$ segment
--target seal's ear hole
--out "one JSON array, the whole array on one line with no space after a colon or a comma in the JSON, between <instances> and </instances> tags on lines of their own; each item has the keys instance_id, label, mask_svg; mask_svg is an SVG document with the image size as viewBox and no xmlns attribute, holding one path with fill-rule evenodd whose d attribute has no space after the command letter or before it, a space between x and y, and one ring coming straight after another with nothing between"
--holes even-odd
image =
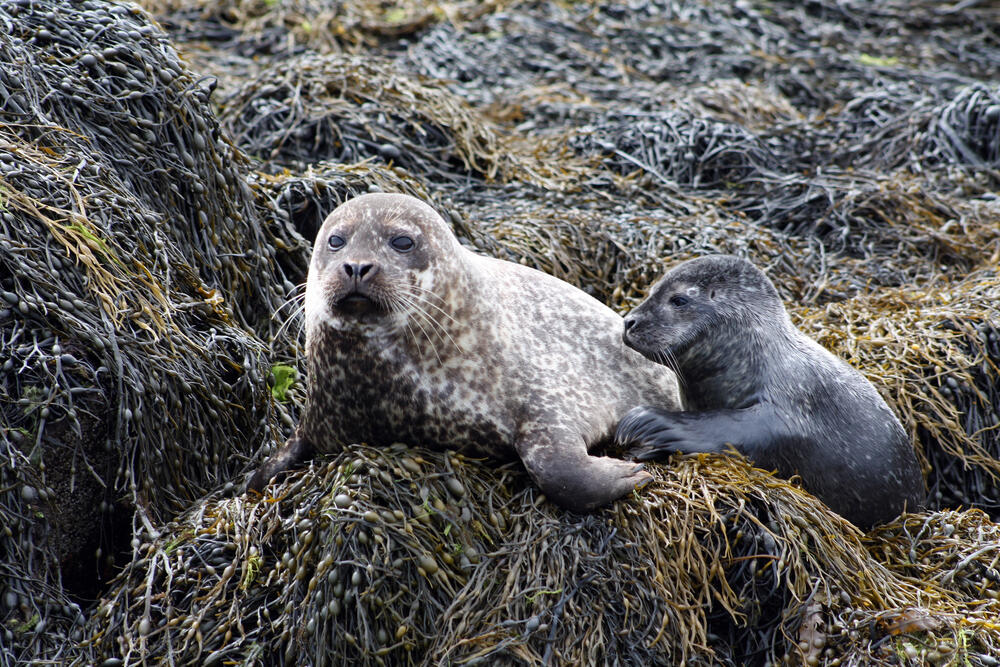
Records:
<instances>
[{"instance_id":1,"label":"seal's ear hole","mask_svg":"<svg viewBox=\"0 0 1000 667\"><path fill-rule=\"evenodd\" d=\"M716 292L714 288L711 288L709 292L709 299L710 299L714 300L715 298Z\"/></svg>"}]
</instances>

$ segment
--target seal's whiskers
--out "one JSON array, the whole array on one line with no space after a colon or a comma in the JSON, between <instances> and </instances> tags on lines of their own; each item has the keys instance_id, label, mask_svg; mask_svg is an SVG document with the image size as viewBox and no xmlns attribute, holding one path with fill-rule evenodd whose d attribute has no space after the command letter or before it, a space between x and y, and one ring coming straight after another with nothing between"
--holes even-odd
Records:
<instances>
[{"instance_id":1,"label":"seal's whiskers","mask_svg":"<svg viewBox=\"0 0 1000 667\"><path fill-rule=\"evenodd\" d=\"M678 385L681 391L682 396L686 388L684 376L680 370L680 366L676 358L669 349L665 348L656 352L654 356L657 362L671 369L674 373L677 379Z\"/></svg>"},{"instance_id":2,"label":"seal's whiskers","mask_svg":"<svg viewBox=\"0 0 1000 667\"><path fill-rule=\"evenodd\" d=\"M430 290L418 285L410 284L400 288L404 292L409 296L420 300L421 303L428 305L434 308L447 318L454 324L459 325L458 321L442 307L432 302L428 297L433 297L438 300L443 302L442 297Z\"/></svg>"},{"instance_id":3,"label":"seal's whiskers","mask_svg":"<svg viewBox=\"0 0 1000 667\"><path fill-rule=\"evenodd\" d=\"M422 304L434 305L427 301L420 299L419 295L408 292L404 290L399 290L393 295L397 300L406 306L415 315L415 319L423 331L423 327L420 323L420 319L423 319L433 331L440 333L440 337L448 339L458 350L462 349L450 334L445 326L422 307ZM429 341L433 343L433 338L425 333Z\"/></svg>"},{"instance_id":4,"label":"seal's whiskers","mask_svg":"<svg viewBox=\"0 0 1000 667\"><path fill-rule=\"evenodd\" d=\"M421 318L424 314L419 307L407 299L405 295L397 292L388 297L393 310L401 311L406 310L412 312L415 316L412 320L420 330L426 340L431 344L431 348L434 352L440 365L444 365L433 339L421 322ZM420 343L416 333L409 325L409 317L404 322L404 327L411 335L414 342ZM429 320L428 325L434 332L434 330ZM427 317L422 318L427 322Z\"/></svg>"},{"instance_id":5,"label":"seal's whiskers","mask_svg":"<svg viewBox=\"0 0 1000 667\"><path fill-rule=\"evenodd\" d=\"M273 338L278 338L282 336L293 322L297 322L300 334L304 324L304 320L301 316L305 309L305 304L304 299L305 295L304 293L288 300L278 309L272 319L280 312L283 307L297 301L299 302L296 307L282 323Z\"/></svg>"}]
</instances>

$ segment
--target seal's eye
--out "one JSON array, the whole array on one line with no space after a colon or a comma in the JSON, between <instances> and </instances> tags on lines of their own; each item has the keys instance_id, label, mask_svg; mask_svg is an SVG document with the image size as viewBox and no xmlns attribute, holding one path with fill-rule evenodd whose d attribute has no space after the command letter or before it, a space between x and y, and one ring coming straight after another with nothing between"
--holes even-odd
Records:
<instances>
[{"instance_id":1,"label":"seal's eye","mask_svg":"<svg viewBox=\"0 0 1000 667\"><path fill-rule=\"evenodd\" d=\"M343 237L336 235L331 235L328 240L328 247L332 250L336 251L342 248L346 245L346 241Z\"/></svg>"},{"instance_id":2,"label":"seal's eye","mask_svg":"<svg viewBox=\"0 0 1000 667\"><path fill-rule=\"evenodd\" d=\"M688 304L690 300L688 297L681 295L675 295L668 300L673 306L678 307L682 307Z\"/></svg>"},{"instance_id":3,"label":"seal's eye","mask_svg":"<svg viewBox=\"0 0 1000 667\"><path fill-rule=\"evenodd\" d=\"M397 236L390 241L390 243L394 249L400 252L408 252L415 247L415 243L409 236Z\"/></svg>"}]
</instances>

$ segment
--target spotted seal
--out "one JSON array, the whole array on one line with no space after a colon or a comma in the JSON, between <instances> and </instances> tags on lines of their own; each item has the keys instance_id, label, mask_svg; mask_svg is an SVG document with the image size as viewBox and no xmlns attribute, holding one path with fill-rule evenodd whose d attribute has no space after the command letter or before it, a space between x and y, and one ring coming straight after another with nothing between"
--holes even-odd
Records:
<instances>
[{"instance_id":1,"label":"spotted seal","mask_svg":"<svg viewBox=\"0 0 1000 667\"><path fill-rule=\"evenodd\" d=\"M799 475L805 488L855 525L864 528L896 518L904 509L916 510L923 500L923 481L913 448L901 424L873 386L861 374L794 327L772 282L749 261L730 256L708 256L681 263L655 284L646 300L625 317L623 338L627 345L652 359L671 366L678 374L686 410L653 404L634 409L623 420L615 433L618 445L635 447L632 453L639 460L652 460L672 452L724 452L731 446L757 466L785 476Z\"/></svg>"},{"instance_id":2,"label":"spotted seal","mask_svg":"<svg viewBox=\"0 0 1000 667\"><path fill-rule=\"evenodd\" d=\"M323 223L314 246L305 295L306 353L309 379L307 405L294 437L256 472L248 486L261 489L272 476L317 452L330 452L356 441L384 447L394 442L469 450L499 458L516 454L548 498L566 509L585 512L606 504L652 479L636 462L590 455L591 448L611 441L616 424L632 406L649 403L680 408L675 374L624 346L620 336L622 318L585 293L556 278L518 264L476 254L462 246L442 218L425 202L400 194L368 194L349 200L334 210Z\"/></svg>"}]
</instances>

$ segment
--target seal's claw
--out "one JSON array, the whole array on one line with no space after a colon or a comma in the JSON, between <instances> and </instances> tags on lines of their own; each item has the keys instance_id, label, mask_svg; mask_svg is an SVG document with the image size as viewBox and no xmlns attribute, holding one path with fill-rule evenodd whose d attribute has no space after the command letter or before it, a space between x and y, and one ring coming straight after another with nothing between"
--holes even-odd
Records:
<instances>
[{"instance_id":1,"label":"seal's claw","mask_svg":"<svg viewBox=\"0 0 1000 667\"><path fill-rule=\"evenodd\" d=\"M628 457L635 461L649 461L656 458L656 450L647 446L633 448L627 453Z\"/></svg>"},{"instance_id":2,"label":"seal's claw","mask_svg":"<svg viewBox=\"0 0 1000 667\"><path fill-rule=\"evenodd\" d=\"M647 486L653 481L654 481L654 477L647 472L643 471L637 475L639 478L635 485L634 490L639 490L643 489Z\"/></svg>"}]
</instances>

